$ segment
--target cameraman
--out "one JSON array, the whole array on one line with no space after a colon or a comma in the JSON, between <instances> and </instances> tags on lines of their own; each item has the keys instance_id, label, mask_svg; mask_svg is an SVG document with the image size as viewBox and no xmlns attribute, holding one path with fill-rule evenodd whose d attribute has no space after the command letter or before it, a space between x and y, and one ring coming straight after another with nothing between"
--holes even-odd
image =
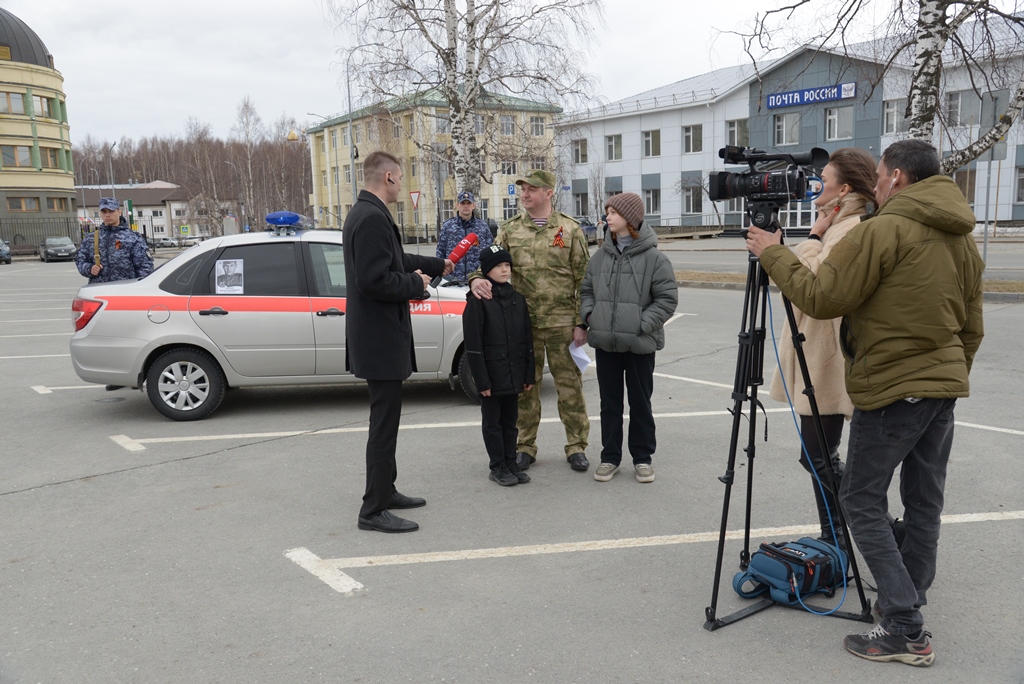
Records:
<instances>
[{"instance_id":1,"label":"cameraman","mask_svg":"<svg viewBox=\"0 0 1024 684\"><path fill-rule=\"evenodd\" d=\"M882 155L875 192L878 213L849 232L813 274L792 251L780 245L780 235L751 227L746 244L785 296L810 316L821 320L844 315L840 339L847 359L846 386L854 406L846 468L839 494L854 538L876 582L882 621L867 634L847 636L843 643L852 654L871 660L903 662L920 667L932 664L934 656L920 609L934 578L947 463L952 445L955 398L969 396L968 373L983 336L982 303L982 262L972 236L975 218L961 191L949 177L940 175L939 157L933 147L920 139L894 142ZM906 534L899 546L887 519L887 491L895 470L900 467Z\"/></svg>"}]
</instances>

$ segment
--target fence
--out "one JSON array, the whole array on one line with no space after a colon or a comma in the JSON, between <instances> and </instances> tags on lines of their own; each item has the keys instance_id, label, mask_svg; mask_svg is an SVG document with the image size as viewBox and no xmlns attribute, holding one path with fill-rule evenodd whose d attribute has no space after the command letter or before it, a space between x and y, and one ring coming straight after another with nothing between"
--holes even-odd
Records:
<instances>
[{"instance_id":1,"label":"fence","mask_svg":"<svg viewBox=\"0 0 1024 684\"><path fill-rule=\"evenodd\" d=\"M12 252L16 254L34 253L46 237L68 236L76 244L80 242L83 234L81 229L79 220L75 217L53 218L22 218L0 218L0 237L10 244Z\"/></svg>"}]
</instances>

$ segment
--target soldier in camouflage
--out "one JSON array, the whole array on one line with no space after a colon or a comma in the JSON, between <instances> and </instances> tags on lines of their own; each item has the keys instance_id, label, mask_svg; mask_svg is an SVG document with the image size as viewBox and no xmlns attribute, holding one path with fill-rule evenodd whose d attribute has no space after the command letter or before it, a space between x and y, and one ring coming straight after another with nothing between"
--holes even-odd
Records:
<instances>
[{"instance_id":1,"label":"soldier in camouflage","mask_svg":"<svg viewBox=\"0 0 1024 684\"><path fill-rule=\"evenodd\" d=\"M512 277L513 287L526 298L530 314L534 345L537 382L532 389L519 395L517 463L524 470L536 460L537 450L536 441L541 415L540 391L545 355L556 386L558 411L566 434L565 456L573 470L585 471L590 467L585 455L590 428L583 392L582 377L569 352L570 342L582 347L587 339L586 327L579 317L580 300L579 289L587 268L589 253L585 237L576 220L552 209L551 201L555 182L554 174L541 170L532 170L516 183L520 189L523 212L503 224L494 242L511 253L515 266ZM479 298L490 298L490 283L477 271L470 275L471 290Z\"/></svg>"},{"instance_id":2,"label":"soldier in camouflage","mask_svg":"<svg viewBox=\"0 0 1024 684\"><path fill-rule=\"evenodd\" d=\"M82 240L76 259L77 268L81 275L88 277L90 284L138 278L148 275L154 270L154 264L148 253L144 237L132 230L122 215L119 204L115 198L105 197L100 199L99 207L103 225L95 233L91 233Z\"/></svg>"}]
</instances>

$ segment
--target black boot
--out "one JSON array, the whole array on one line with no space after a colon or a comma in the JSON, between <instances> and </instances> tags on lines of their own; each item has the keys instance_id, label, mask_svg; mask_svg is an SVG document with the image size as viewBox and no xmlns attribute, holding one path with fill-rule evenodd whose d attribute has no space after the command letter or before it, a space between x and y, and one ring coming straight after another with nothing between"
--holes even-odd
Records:
<instances>
[{"instance_id":1,"label":"black boot","mask_svg":"<svg viewBox=\"0 0 1024 684\"><path fill-rule=\"evenodd\" d=\"M819 540L837 546L844 551L849 551L839 518L838 503L833 493L826 488L824 495L816 482L812 482L819 520L821 534ZM835 535L833 535L833 525L835 530ZM831 514L831 525L829 518Z\"/></svg>"},{"instance_id":2,"label":"black boot","mask_svg":"<svg viewBox=\"0 0 1024 684\"><path fill-rule=\"evenodd\" d=\"M523 484L529 482L531 479L530 475L520 469L514 456L511 458L506 459L505 464L511 474L517 478L519 484Z\"/></svg>"},{"instance_id":3,"label":"black boot","mask_svg":"<svg viewBox=\"0 0 1024 684\"><path fill-rule=\"evenodd\" d=\"M518 480L508 469L506 465L502 463L503 464L490 470L489 479L502 486L512 486L518 484Z\"/></svg>"}]
</instances>

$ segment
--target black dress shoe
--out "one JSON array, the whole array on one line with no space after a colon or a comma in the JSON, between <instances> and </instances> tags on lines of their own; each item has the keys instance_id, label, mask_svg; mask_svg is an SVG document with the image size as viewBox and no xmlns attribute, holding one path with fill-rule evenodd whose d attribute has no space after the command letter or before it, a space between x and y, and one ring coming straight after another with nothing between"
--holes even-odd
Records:
<instances>
[{"instance_id":1,"label":"black dress shoe","mask_svg":"<svg viewBox=\"0 0 1024 684\"><path fill-rule=\"evenodd\" d=\"M390 533L401 533L415 531L419 529L418 523L413 522L393 515L387 509L375 515L368 518L358 517L358 528L361 530L372 530Z\"/></svg>"},{"instance_id":2,"label":"black dress shoe","mask_svg":"<svg viewBox=\"0 0 1024 684\"><path fill-rule=\"evenodd\" d=\"M567 458L571 468L576 471L587 471L590 465L584 453L579 452L570 455Z\"/></svg>"},{"instance_id":3,"label":"black dress shoe","mask_svg":"<svg viewBox=\"0 0 1024 684\"><path fill-rule=\"evenodd\" d=\"M525 452L517 452L515 459L516 464L521 471L527 470L536 460L536 458Z\"/></svg>"},{"instance_id":4,"label":"black dress shoe","mask_svg":"<svg viewBox=\"0 0 1024 684\"><path fill-rule=\"evenodd\" d=\"M504 464L490 470L489 479L502 486L513 486L518 484L518 478L510 472L508 468Z\"/></svg>"},{"instance_id":5,"label":"black dress shoe","mask_svg":"<svg viewBox=\"0 0 1024 684\"><path fill-rule=\"evenodd\" d=\"M402 494L396 490L392 495L388 508L391 509L409 509L423 506L427 503L424 498L410 497Z\"/></svg>"}]
</instances>

